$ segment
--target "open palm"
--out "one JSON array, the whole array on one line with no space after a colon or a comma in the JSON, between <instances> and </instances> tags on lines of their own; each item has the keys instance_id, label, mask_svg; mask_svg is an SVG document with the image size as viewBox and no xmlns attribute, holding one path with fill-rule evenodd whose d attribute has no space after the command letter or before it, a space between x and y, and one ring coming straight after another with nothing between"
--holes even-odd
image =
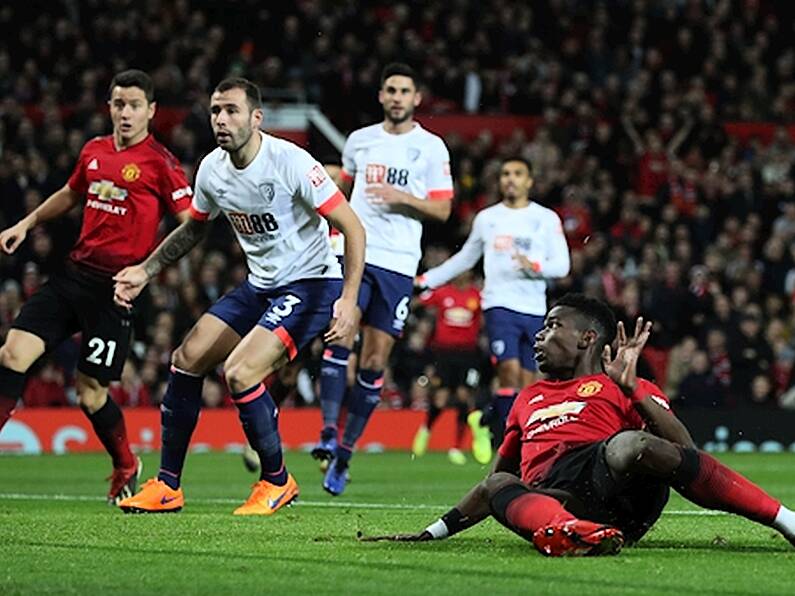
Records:
<instances>
[{"instance_id":1,"label":"open palm","mask_svg":"<svg viewBox=\"0 0 795 596\"><path fill-rule=\"evenodd\" d=\"M627 394L632 394L635 390L637 383L637 364L641 353L650 335L652 322L644 322L643 316L637 318L633 336L628 337L623 322L618 322L617 333L617 350L614 358L610 346L605 346L602 357L605 373Z\"/></svg>"}]
</instances>

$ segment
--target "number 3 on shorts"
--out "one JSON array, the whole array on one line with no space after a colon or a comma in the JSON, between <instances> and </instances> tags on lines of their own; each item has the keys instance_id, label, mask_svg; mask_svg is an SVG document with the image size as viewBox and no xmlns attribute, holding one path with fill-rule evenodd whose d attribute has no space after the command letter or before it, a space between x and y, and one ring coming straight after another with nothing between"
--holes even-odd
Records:
<instances>
[{"instance_id":1,"label":"number 3 on shorts","mask_svg":"<svg viewBox=\"0 0 795 596\"><path fill-rule=\"evenodd\" d=\"M110 367L112 364L116 349L116 341L110 340L106 342L102 339L98 337L93 337L88 342L88 347L93 351L87 356L86 360L90 363L97 365ZM104 353L104 362L103 359L103 351Z\"/></svg>"}]
</instances>

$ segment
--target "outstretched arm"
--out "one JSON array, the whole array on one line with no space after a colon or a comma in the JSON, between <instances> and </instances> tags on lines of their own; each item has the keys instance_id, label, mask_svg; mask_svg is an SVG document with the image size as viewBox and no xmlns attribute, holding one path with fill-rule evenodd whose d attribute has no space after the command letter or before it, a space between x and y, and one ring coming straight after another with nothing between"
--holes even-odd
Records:
<instances>
[{"instance_id":1,"label":"outstretched arm","mask_svg":"<svg viewBox=\"0 0 795 596\"><path fill-rule=\"evenodd\" d=\"M688 119L685 123L671 139L666 150L671 157L675 156L679 148L689 135L693 125L692 119Z\"/></svg>"},{"instance_id":2,"label":"outstretched arm","mask_svg":"<svg viewBox=\"0 0 795 596\"><path fill-rule=\"evenodd\" d=\"M443 263L427 271L418 278L417 284L422 287L437 288L458 276L473 267L483 255L483 241L479 231L480 227L476 218L469 236L459 251Z\"/></svg>"},{"instance_id":3,"label":"outstretched arm","mask_svg":"<svg viewBox=\"0 0 795 596\"><path fill-rule=\"evenodd\" d=\"M76 206L80 200L80 195L67 184L55 192L33 211L14 225L0 232L0 249L7 254L13 254L25 239L28 231L37 225L60 217Z\"/></svg>"},{"instance_id":4,"label":"outstretched arm","mask_svg":"<svg viewBox=\"0 0 795 596\"><path fill-rule=\"evenodd\" d=\"M646 149L642 138L638 132L629 116L624 115L621 119L622 125L627 135L633 143L634 149L637 154L641 154Z\"/></svg>"},{"instance_id":5,"label":"outstretched arm","mask_svg":"<svg viewBox=\"0 0 795 596\"><path fill-rule=\"evenodd\" d=\"M150 280L157 275L166 267L176 262L186 254L204 238L208 226L207 222L190 218L175 229L143 263L125 268L114 276L115 285L114 294L114 299L119 305L129 307Z\"/></svg>"},{"instance_id":6,"label":"outstretched arm","mask_svg":"<svg viewBox=\"0 0 795 596\"><path fill-rule=\"evenodd\" d=\"M490 475L470 489L458 504L440 518L421 531L414 534L405 534L374 536L367 536L359 535L359 539L365 541L425 541L446 538L471 527L484 520L491 514L488 480L491 475L501 472L518 473L518 461L498 454Z\"/></svg>"}]
</instances>

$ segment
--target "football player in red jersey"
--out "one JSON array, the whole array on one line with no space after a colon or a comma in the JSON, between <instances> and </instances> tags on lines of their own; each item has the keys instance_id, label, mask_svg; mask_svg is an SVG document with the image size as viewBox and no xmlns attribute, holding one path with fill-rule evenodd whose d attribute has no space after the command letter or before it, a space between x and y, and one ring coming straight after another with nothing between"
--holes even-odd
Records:
<instances>
[{"instance_id":1,"label":"football player in red jersey","mask_svg":"<svg viewBox=\"0 0 795 596\"><path fill-rule=\"evenodd\" d=\"M625 542L637 542L659 517L668 499L669 486L698 506L735 513L778 530L795 546L795 514L753 483L695 447L686 428L671 412L667 397L652 383L636 376L637 361L650 333L651 325L638 318L634 334L629 338L619 323L617 356L612 360L610 346L616 334L615 318L605 303L579 294L568 294L550 309L536 338L535 356L546 379L529 385L518 396L508 418L505 437L491 474L474 488L449 512L418 534L374 537L369 540L421 541L448 537L492 515L503 525L534 544L545 555L615 554Z\"/></svg>"},{"instance_id":2,"label":"football player in red jersey","mask_svg":"<svg viewBox=\"0 0 795 596\"><path fill-rule=\"evenodd\" d=\"M473 281L471 272L467 271L441 287L423 292L419 297L419 303L435 312L435 323L429 346L433 353L436 372L435 389L430 398L426 419L415 435L412 446L412 453L416 456L422 456L426 452L432 428L442 410L449 405L457 410L456 432L453 447L447 452L451 463L460 464L466 463L466 458L460 449L469 414L474 406L474 389L479 385L483 359L478 348L478 340L481 324L481 307L480 292ZM478 463L488 464L492 455L489 430L478 423L472 427L474 440L479 432L485 439L473 442L473 454Z\"/></svg>"},{"instance_id":3,"label":"football player in red jersey","mask_svg":"<svg viewBox=\"0 0 795 596\"><path fill-rule=\"evenodd\" d=\"M187 220L192 190L177 159L149 133L149 124L155 112L154 89L150 77L140 70L128 70L115 75L110 86L109 111L113 126L113 135L95 138L85 143L73 172L67 183L16 224L0 233L0 250L12 255L36 225L59 218L83 202L83 222L79 237L63 268L26 302L0 350L0 429L5 424L22 394L28 369L39 357L78 331L83 333L76 382L79 403L114 462L108 499L112 504L135 491L141 463L130 450L122 412L107 394L109 382L120 377L130 344L132 311L113 304L113 274L145 257L155 246L159 224L166 212L175 215L180 222Z\"/></svg>"}]
</instances>

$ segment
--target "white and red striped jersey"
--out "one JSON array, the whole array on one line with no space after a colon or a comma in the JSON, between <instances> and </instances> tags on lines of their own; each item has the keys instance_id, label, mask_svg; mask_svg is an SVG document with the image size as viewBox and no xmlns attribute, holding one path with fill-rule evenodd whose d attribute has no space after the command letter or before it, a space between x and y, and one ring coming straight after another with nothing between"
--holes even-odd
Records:
<instances>
[{"instance_id":1,"label":"white and red striped jersey","mask_svg":"<svg viewBox=\"0 0 795 596\"><path fill-rule=\"evenodd\" d=\"M324 168L309 153L290 142L260 132L263 141L254 160L243 169L234 166L227 151L217 148L201 161L196 177L195 190L190 212L195 219L213 219L221 212L227 217L247 258L250 283L261 289L270 289L308 278L342 278L341 269L331 249L328 224L322 216L330 212L345 199Z\"/></svg>"},{"instance_id":2,"label":"white and red striped jersey","mask_svg":"<svg viewBox=\"0 0 795 596\"><path fill-rule=\"evenodd\" d=\"M415 218L393 211L388 206L369 203L366 188L371 185L388 184L417 198L428 200L450 200L453 196L453 186L449 162L449 153L443 139L429 132L416 123L411 131L401 134L392 134L385 131L382 122L353 131L347 140L342 153L343 177L353 181L351 205L361 220L367 234L365 262L383 268L408 276L415 276L421 255L422 223Z\"/></svg>"},{"instance_id":3,"label":"white and red striped jersey","mask_svg":"<svg viewBox=\"0 0 795 596\"><path fill-rule=\"evenodd\" d=\"M482 309L501 307L520 313L543 316L547 309L546 298L547 280L567 276L570 269L569 250L559 216L552 210L532 201L527 207L511 208L502 203L484 209L475 216L470 234L460 251L440 265L427 271L422 278L429 288L436 288L475 266L480 259L484 259L484 287L482 293ZM514 255L522 255L535 264L536 270L529 272L520 268Z\"/></svg>"}]
</instances>

